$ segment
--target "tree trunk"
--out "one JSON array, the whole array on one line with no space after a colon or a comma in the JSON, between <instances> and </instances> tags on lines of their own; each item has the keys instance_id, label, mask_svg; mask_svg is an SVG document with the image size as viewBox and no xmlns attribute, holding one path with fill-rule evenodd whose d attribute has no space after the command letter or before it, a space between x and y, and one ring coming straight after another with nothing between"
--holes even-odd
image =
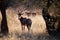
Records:
<instances>
[{"instance_id":1,"label":"tree trunk","mask_svg":"<svg viewBox=\"0 0 60 40\"><path fill-rule=\"evenodd\" d=\"M1 32L6 35L7 33L8 35L8 30L9 32L7 24L6 12L6 8L4 2L4 0L1 0L0 6L0 10L2 15L1 27Z\"/></svg>"},{"instance_id":2,"label":"tree trunk","mask_svg":"<svg viewBox=\"0 0 60 40\"><path fill-rule=\"evenodd\" d=\"M8 28L7 24L6 13L5 9L1 9L2 18L1 27L1 32L4 34L8 33Z\"/></svg>"},{"instance_id":3,"label":"tree trunk","mask_svg":"<svg viewBox=\"0 0 60 40\"><path fill-rule=\"evenodd\" d=\"M48 11L51 4L51 3L49 2L53 0L48 0L47 2L47 6L46 4L45 8L43 8L42 13L44 19L46 23L46 25L49 35L51 35L55 36L55 31L50 29L55 29L54 24L55 24L54 19L55 21L54 17L51 17ZM53 19L53 22L50 21ZM52 25L52 23L53 23L53 24Z\"/></svg>"}]
</instances>

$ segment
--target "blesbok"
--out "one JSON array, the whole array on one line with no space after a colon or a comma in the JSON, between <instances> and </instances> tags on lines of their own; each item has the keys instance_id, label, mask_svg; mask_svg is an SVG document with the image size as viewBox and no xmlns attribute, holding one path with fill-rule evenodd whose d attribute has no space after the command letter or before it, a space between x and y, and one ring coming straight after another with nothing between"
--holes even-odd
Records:
<instances>
[{"instance_id":1,"label":"blesbok","mask_svg":"<svg viewBox=\"0 0 60 40\"><path fill-rule=\"evenodd\" d=\"M18 19L20 20L22 28L22 30L25 30L25 26L27 26L29 32L32 24L32 20L28 18L24 18L20 15L24 15L20 12L18 12L18 16L19 18Z\"/></svg>"},{"instance_id":2,"label":"blesbok","mask_svg":"<svg viewBox=\"0 0 60 40\"><path fill-rule=\"evenodd\" d=\"M35 16L36 16L36 13L32 12L32 15Z\"/></svg>"},{"instance_id":3,"label":"blesbok","mask_svg":"<svg viewBox=\"0 0 60 40\"><path fill-rule=\"evenodd\" d=\"M24 12L27 14L28 18L31 14L30 12Z\"/></svg>"}]
</instances>

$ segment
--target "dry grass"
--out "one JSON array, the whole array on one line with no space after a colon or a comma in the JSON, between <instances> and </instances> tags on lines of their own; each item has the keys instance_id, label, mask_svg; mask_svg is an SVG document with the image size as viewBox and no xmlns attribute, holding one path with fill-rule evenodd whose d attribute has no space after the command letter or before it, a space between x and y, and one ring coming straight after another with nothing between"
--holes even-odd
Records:
<instances>
[{"instance_id":1,"label":"dry grass","mask_svg":"<svg viewBox=\"0 0 60 40\"><path fill-rule=\"evenodd\" d=\"M7 11L7 18L9 31L9 34L6 38L5 36L1 38L0 39L1 40L57 40L54 38L50 37L47 33L45 22L42 16L43 15L37 15L34 17L31 16L30 19L31 17L32 23L31 30L29 34L27 29L26 27L25 32L22 32L21 27L20 21L18 19L17 11L16 11L12 9L7 9L6 13ZM1 21L1 16L0 19ZM40 11L40 13L41 13L41 12Z\"/></svg>"},{"instance_id":2,"label":"dry grass","mask_svg":"<svg viewBox=\"0 0 60 40\"><path fill-rule=\"evenodd\" d=\"M6 37L5 36L1 38L0 39L1 40L57 40L55 38L47 35L33 35L29 33L20 34L18 33L12 33Z\"/></svg>"},{"instance_id":3,"label":"dry grass","mask_svg":"<svg viewBox=\"0 0 60 40\"><path fill-rule=\"evenodd\" d=\"M15 11L12 9L8 9L7 12L7 18L8 22L9 32L13 31L11 32L17 31L21 33L22 29L21 31L21 25L19 20L18 19L17 11ZM31 31L33 31L33 33L43 33L45 31L46 33L46 27L45 22L42 16L42 15L37 16L39 15L34 16L36 17L31 16L28 18L31 18L32 22ZM27 30L28 32L27 27L25 31L27 32Z\"/></svg>"}]
</instances>

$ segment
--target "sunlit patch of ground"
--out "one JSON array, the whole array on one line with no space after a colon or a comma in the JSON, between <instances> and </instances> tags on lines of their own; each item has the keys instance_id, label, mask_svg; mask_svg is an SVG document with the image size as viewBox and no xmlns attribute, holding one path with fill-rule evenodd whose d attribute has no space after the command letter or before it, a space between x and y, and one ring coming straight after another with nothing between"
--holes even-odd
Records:
<instances>
[{"instance_id":1,"label":"sunlit patch of ground","mask_svg":"<svg viewBox=\"0 0 60 40\"><path fill-rule=\"evenodd\" d=\"M44 20L42 16L43 15L37 15L34 17L32 16L30 17L32 21L32 24L30 32L28 34L27 26L24 32L21 30L21 24L19 20L18 19L17 11L16 11L12 9L7 9L7 12L6 10L7 13L6 12L7 18L8 26L9 30L9 34L6 38L5 36L1 38L0 39L1 40L57 40L54 38L50 37L47 33L46 25ZM1 16L0 19L1 21Z\"/></svg>"},{"instance_id":2,"label":"sunlit patch of ground","mask_svg":"<svg viewBox=\"0 0 60 40\"><path fill-rule=\"evenodd\" d=\"M19 20L18 21L18 17L17 13L19 12L12 10L14 9L8 9L7 12L7 18L9 30L9 32L13 31L12 32L16 31L21 33L22 32L21 28L21 24ZM36 15L35 17L31 16L28 18L31 18L32 22L31 31L32 32L36 34L37 33L42 33L40 34L45 33L46 33L46 27L45 22L42 16L43 15ZM29 32L28 31L26 26L25 32Z\"/></svg>"}]
</instances>

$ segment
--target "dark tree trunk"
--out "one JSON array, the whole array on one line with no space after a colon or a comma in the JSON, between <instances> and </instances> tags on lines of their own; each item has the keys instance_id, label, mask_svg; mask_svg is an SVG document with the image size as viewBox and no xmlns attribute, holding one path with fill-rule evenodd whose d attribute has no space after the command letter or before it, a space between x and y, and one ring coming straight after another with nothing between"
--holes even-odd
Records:
<instances>
[{"instance_id":1,"label":"dark tree trunk","mask_svg":"<svg viewBox=\"0 0 60 40\"><path fill-rule=\"evenodd\" d=\"M1 27L1 32L6 35L7 33L8 35L8 30L9 32L7 24L6 12L6 8L4 2L4 0L1 0L0 6L0 10L2 15Z\"/></svg>"},{"instance_id":2,"label":"dark tree trunk","mask_svg":"<svg viewBox=\"0 0 60 40\"><path fill-rule=\"evenodd\" d=\"M46 25L49 35L53 35L54 36L55 35L55 31L50 29L55 29L54 25L56 20L55 19L54 17L50 16L49 12L48 11L49 8L51 4L51 3L49 2L53 0L48 0L47 2L47 6L46 4L45 8L43 8L42 13L44 19L46 23ZM53 22L50 21L53 20ZM54 22L54 20L55 20L55 21ZM52 23L53 23L53 24L52 25Z\"/></svg>"},{"instance_id":3,"label":"dark tree trunk","mask_svg":"<svg viewBox=\"0 0 60 40\"><path fill-rule=\"evenodd\" d=\"M3 9L1 9L2 18L1 27L1 32L5 34L6 33L8 33L8 29L7 22L6 15L6 11L3 7Z\"/></svg>"}]
</instances>

